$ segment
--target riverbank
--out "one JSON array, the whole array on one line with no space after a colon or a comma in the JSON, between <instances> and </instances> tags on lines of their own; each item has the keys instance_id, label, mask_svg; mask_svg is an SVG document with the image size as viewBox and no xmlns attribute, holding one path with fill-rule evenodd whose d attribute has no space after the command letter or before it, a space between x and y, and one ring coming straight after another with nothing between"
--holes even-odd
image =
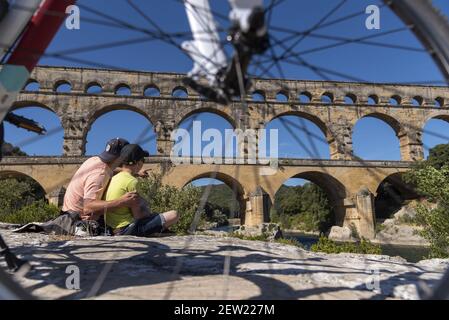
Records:
<instances>
[{"instance_id":1,"label":"riverbank","mask_svg":"<svg viewBox=\"0 0 449 320\"><path fill-rule=\"evenodd\" d=\"M430 251L428 244L419 243L415 244L416 243L411 244L405 241L389 241L377 239L373 239L369 241L374 244L380 245L382 250L382 254L387 255L393 257L400 257L405 259L406 261L414 263L425 259L429 255ZM308 250L313 244L318 243L319 235L315 233L305 233L299 230L283 230L284 237L294 239L300 243ZM338 243L343 243L340 241L334 241Z\"/></svg>"},{"instance_id":2,"label":"riverbank","mask_svg":"<svg viewBox=\"0 0 449 320\"><path fill-rule=\"evenodd\" d=\"M174 236L159 238L111 237L80 238L54 237L41 234L14 234L9 230L1 230L7 242L18 255L30 261L35 268L19 281L33 294L44 299L258 299L413 299L418 297L416 284L422 282L432 287L449 265L449 260L436 259L410 263L401 258L377 255L313 253L294 246L270 242L240 240L235 238L198 235L192 236ZM68 266L75 266L80 272L80 290L66 289L67 271ZM100 275L105 275L102 282Z\"/></svg>"}]
</instances>

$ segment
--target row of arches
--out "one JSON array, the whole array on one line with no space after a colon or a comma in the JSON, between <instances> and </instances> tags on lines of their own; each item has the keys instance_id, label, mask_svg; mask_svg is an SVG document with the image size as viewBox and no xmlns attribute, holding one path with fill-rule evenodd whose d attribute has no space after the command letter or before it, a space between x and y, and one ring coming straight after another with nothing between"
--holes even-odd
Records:
<instances>
[{"instance_id":1,"label":"row of arches","mask_svg":"<svg viewBox=\"0 0 449 320\"><path fill-rule=\"evenodd\" d=\"M299 114L286 114L276 117L265 125L266 135L260 139L266 143L266 156L270 156L271 144L271 130L277 130L278 138L278 158L299 158L330 159L330 153L329 138L325 126L312 117L303 116ZM156 135L153 124L143 115L137 112L118 108L110 110L99 116L90 124L90 128L84 138L86 142L86 155L95 154L101 151L106 141L115 136L122 136L131 141L139 141L152 154L156 154ZM401 160L400 143L398 136L401 128L381 115L373 114L362 118L356 123L352 131L352 149L357 157L367 160ZM5 123L5 137L7 141L21 148L30 155L61 155L64 132L58 117L53 113L38 106L19 108L15 113L34 119L44 125L48 129L48 134L41 137ZM223 135L222 146L226 145L224 130L234 130L234 126L229 119L209 111L189 114L177 125L190 133L191 155L198 156L193 149L194 140L193 129L195 120L200 122L200 136L208 129L216 129ZM449 142L449 125L448 118L430 119L424 127L422 138L426 154L434 145ZM211 141L201 141L200 151Z\"/></svg>"},{"instance_id":2,"label":"row of arches","mask_svg":"<svg viewBox=\"0 0 449 320\"><path fill-rule=\"evenodd\" d=\"M435 97L431 103L421 96L417 95L410 98L406 98L396 94L389 97L388 101L381 101L381 98L375 94L369 94L365 102L354 93L349 92L344 95L342 102L347 105L359 104L376 105L383 103L387 105L394 106L406 105L409 106L418 106L428 105L436 107L444 107L448 101L442 97ZM296 98L292 98L288 91L282 90L275 95L275 100L280 103L295 102L303 103L318 102L325 104L331 104L336 102L335 95L333 92L327 91L318 96L314 96L310 91L300 91ZM53 87L53 92L60 93L69 93L73 90L70 82L66 80L56 81ZM159 97L161 93L160 89L154 84L149 84L144 87L143 91L137 94L147 97ZM114 94L121 96L131 96L133 93L130 86L125 83L119 83L114 88ZM89 82L84 89L84 93L89 94L100 94L104 91L102 85L98 82ZM171 92L171 97L184 99L189 97L188 90L182 86L176 86ZM266 92L262 90L256 90L251 95L251 99L256 102L262 102L266 101ZM25 87L24 90L28 92L37 92L41 89L37 80L30 80Z\"/></svg>"},{"instance_id":3,"label":"row of arches","mask_svg":"<svg viewBox=\"0 0 449 320\"><path fill-rule=\"evenodd\" d=\"M298 218L301 213L315 219L310 226L317 229L309 231L317 231L326 232L334 225L343 225L345 214L343 201L348 195L344 185L331 175L326 173L315 171L306 171L286 179L282 185L270 196L271 208L270 216L265 216L265 220L279 222L279 217L285 216ZM233 177L220 172L207 172L196 176L183 183L184 188L189 185L203 189L208 188L209 195L206 205L206 214L210 216L224 215L226 219L239 220L241 224L245 223L246 203L248 192L239 181L239 177ZM417 199L418 195L402 179L402 174L396 173L388 176L379 184L375 194L374 212L376 220L380 222L390 217L401 208L406 201ZM35 187L36 197L56 197L61 201L61 193L52 191L49 195L39 182L25 174L13 171L1 171L0 180L7 179L15 179L19 181L30 181Z\"/></svg>"},{"instance_id":4,"label":"row of arches","mask_svg":"<svg viewBox=\"0 0 449 320\"><path fill-rule=\"evenodd\" d=\"M53 92L58 93L72 93L72 87L71 83L65 80L61 80L56 82L53 87ZM138 94L147 97L159 97L161 94L160 88L153 84L148 85L144 86L143 92ZM125 83L118 83L114 88L114 94L120 96L131 96L133 93L130 86ZM89 94L102 94L104 90L102 85L97 82L91 82L86 85L84 89L84 93ZM173 89L171 94L173 98L188 98L188 91L185 87L181 86L177 86ZM24 88L24 92L40 92L40 84L35 80L30 80Z\"/></svg>"},{"instance_id":5,"label":"row of arches","mask_svg":"<svg viewBox=\"0 0 449 320\"><path fill-rule=\"evenodd\" d=\"M275 98L277 102L297 102L301 103L320 102L324 104L330 104L335 103L335 95L331 92L325 92L316 98L311 92L303 91L299 93L296 99L290 99L287 91L280 91L276 94ZM413 106L423 106L425 102L424 98L420 96L415 96L410 99L403 98L399 95L392 95L385 104L392 106L398 106L402 105ZM344 97L342 102L347 105L362 104L373 105L377 105L381 103L380 97L376 94L372 94L367 97L366 101L361 101L355 93L347 93ZM266 96L265 91L257 90L252 93L252 100L258 102L262 102L266 101ZM441 97L436 97L433 101L433 107L443 107L447 101Z\"/></svg>"}]
</instances>

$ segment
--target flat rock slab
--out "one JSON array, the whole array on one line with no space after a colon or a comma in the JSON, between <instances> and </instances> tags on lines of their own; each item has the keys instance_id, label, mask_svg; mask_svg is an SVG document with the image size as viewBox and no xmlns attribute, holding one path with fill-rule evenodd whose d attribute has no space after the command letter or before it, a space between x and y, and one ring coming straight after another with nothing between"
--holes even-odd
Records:
<instances>
[{"instance_id":1,"label":"flat rock slab","mask_svg":"<svg viewBox=\"0 0 449 320\"><path fill-rule=\"evenodd\" d=\"M76 238L51 236L40 234L15 234L8 230L1 230L2 234L15 253L31 262L33 269L24 277L17 280L32 294L43 299L338 299L417 299L417 285L433 287L449 265L449 260L434 259L412 264L401 258L375 255L340 254L333 255L310 252L284 244L199 235L191 236L175 236L159 238L109 237ZM74 284L72 270L79 270L80 289L67 289L67 284Z\"/></svg>"}]
</instances>

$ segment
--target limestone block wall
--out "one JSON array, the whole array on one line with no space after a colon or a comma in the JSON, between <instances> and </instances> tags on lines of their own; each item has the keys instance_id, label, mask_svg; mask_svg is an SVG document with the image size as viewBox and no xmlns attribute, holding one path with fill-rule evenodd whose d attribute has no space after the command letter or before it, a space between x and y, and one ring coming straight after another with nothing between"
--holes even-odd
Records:
<instances>
[{"instance_id":1,"label":"limestone block wall","mask_svg":"<svg viewBox=\"0 0 449 320\"><path fill-rule=\"evenodd\" d=\"M331 159L349 160L354 159L352 148L352 132L357 121L365 117L374 117L382 120L392 127L400 142L402 160L407 161L419 160L423 158L422 134L423 128L429 119L441 119L449 121L449 89L445 87L320 81L276 80L254 79L247 96L248 109L244 109L243 104L239 102L226 106L202 100L197 93L182 85L183 74L120 71L112 70L56 67L36 67L29 81L39 83L40 89L36 92L23 91L14 105L14 109L30 105L39 105L56 113L60 118L65 133L63 154L69 156L81 156L85 154L87 134L93 122L100 116L112 110L130 110L140 113L148 119L157 135L157 149L159 155L168 155L173 143L170 139L170 134L187 117L200 112L213 112L227 119L234 128L247 129L256 129L263 128L272 120L284 115L297 115L311 121L319 127L328 141ZM65 83L71 86L71 92L58 93L58 86ZM253 92L265 97L265 101L252 101ZM101 93L90 93L89 88L95 85L101 87ZM179 89L185 92L185 97L177 98L172 94ZM130 95L120 95L117 90L124 87L129 89ZM282 94L288 99L285 103L276 100L277 94ZM327 102L322 101L323 96L327 97Z\"/></svg>"}]
</instances>

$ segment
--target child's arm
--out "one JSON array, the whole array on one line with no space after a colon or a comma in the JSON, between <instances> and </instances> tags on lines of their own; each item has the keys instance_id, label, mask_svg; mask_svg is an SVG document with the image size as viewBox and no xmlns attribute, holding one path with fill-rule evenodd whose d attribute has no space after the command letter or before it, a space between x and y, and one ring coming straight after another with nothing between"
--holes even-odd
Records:
<instances>
[{"instance_id":1,"label":"child's arm","mask_svg":"<svg viewBox=\"0 0 449 320\"><path fill-rule=\"evenodd\" d=\"M139 196L139 201L138 205L131 207L133 218L137 220L137 219L141 219L149 216L151 212L150 211L146 202L143 198Z\"/></svg>"}]
</instances>

